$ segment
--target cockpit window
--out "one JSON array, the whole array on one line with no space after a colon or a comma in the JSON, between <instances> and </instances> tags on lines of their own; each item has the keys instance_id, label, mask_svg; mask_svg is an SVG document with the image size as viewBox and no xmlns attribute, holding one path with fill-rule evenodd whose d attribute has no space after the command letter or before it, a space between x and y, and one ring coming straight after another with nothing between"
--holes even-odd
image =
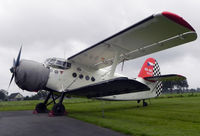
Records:
<instances>
[{"instance_id":1,"label":"cockpit window","mask_svg":"<svg viewBox=\"0 0 200 136\"><path fill-rule=\"evenodd\" d=\"M63 63L63 62L59 60L57 60L56 63L57 65L61 65L62 67Z\"/></svg>"},{"instance_id":2,"label":"cockpit window","mask_svg":"<svg viewBox=\"0 0 200 136\"><path fill-rule=\"evenodd\" d=\"M48 62L51 64L54 64L56 60L57 59L52 59Z\"/></svg>"},{"instance_id":3,"label":"cockpit window","mask_svg":"<svg viewBox=\"0 0 200 136\"><path fill-rule=\"evenodd\" d=\"M63 66L65 66L67 62L63 62Z\"/></svg>"},{"instance_id":4,"label":"cockpit window","mask_svg":"<svg viewBox=\"0 0 200 136\"><path fill-rule=\"evenodd\" d=\"M48 66L61 69L67 69L71 68L71 63L67 62L67 60L54 58L49 58L51 59L47 59L45 62L46 66Z\"/></svg>"},{"instance_id":5,"label":"cockpit window","mask_svg":"<svg viewBox=\"0 0 200 136\"><path fill-rule=\"evenodd\" d=\"M71 63L67 62L66 62L65 66L67 67L65 68L71 68Z\"/></svg>"}]
</instances>

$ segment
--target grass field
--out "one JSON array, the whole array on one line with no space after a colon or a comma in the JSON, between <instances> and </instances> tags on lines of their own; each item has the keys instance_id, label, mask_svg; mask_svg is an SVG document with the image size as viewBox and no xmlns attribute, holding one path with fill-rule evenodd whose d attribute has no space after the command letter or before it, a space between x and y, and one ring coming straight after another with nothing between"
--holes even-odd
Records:
<instances>
[{"instance_id":1,"label":"grass field","mask_svg":"<svg viewBox=\"0 0 200 136\"><path fill-rule=\"evenodd\" d=\"M147 107L142 107L140 103L138 108L138 105L135 101L115 102L109 102L93 100L83 99L73 99L65 100L64 103L68 112L68 116L91 123L130 135L137 136L200 136L200 94L190 94L188 95L165 95L160 98L155 99L151 99L151 104ZM15 110L32 110L39 101L23 101L19 102L0 102L0 111ZM104 117L102 117L103 113L104 110Z\"/></svg>"}]
</instances>

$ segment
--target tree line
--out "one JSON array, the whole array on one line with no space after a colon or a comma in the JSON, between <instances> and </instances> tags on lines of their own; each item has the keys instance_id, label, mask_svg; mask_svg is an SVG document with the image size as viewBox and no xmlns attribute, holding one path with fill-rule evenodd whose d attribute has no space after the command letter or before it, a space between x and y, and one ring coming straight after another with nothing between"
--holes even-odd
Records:
<instances>
[{"instance_id":1,"label":"tree line","mask_svg":"<svg viewBox=\"0 0 200 136\"><path fill-rule=\"evenodd\" d=\"M43 99L47 97L48 93L47 91L40 91L36 94L31 96L26 96L25 95L24 100L36 100ZM0 99L1 101L5 101L9 100L9 96L7 91L3 89L0 89Z\"/></svg>"},{"instance_id":2,"label":"tree line","mask_svg":"<svg viewBox=\"0 0 200 136\"><path fill-rule=\"evenodd\" d=\"M188 89L189 87L187 80L178 81L178 80L176 81L164 81L162 82L163 86L163 93L189 93L200 92L200 88L195 89L191 88L193 89Z\"/></svg>"}]
</instances>

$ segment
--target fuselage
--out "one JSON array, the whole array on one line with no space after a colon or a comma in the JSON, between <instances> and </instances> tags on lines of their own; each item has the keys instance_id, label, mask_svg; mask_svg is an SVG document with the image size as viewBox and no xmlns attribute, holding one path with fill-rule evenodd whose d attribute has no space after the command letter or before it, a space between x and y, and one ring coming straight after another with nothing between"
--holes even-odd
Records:
<instances>
[{"instance_id":1,"label":"fuselage","mask_svg":"<svg viewBox=\"0 0 200 136\"><path fill-rule=\"evenodd\" d=\"M124 77L126 76L116 73L111 77L110 76L110 70L106 69L99 69L97 70L86 67L69 62L69 67L65 68L60 67L62 66L57 66L56 62L59 61L68 61L63 59L53 58L57 60L53 64L49 65L48 63L44 63L44 64L50 71L49 77L46 86L47 88L60 92L73 89L78 88L92 84L93 84L106 80L113 78L120 77ZM139 78L134 79L148 85L151 89L150 91L137 92L125 94L114 95L110 96L100 97L97 99L112 100L139 100L143 99L152 98L156 96L155 92L151 91L154 89L154 85L150 82L143 80L145 79Z\"/></svg>"},{"instance_id":2,"label":"fuselage","mask_svg":"<svg viewBox=\"0 0 200 136\"><path fill-rule=\"evenodd\" d=\"M55 66L47 66L50 70L49 78L47 83L46 87L56 91L61 92L68 89L73 89L78 88L83 86L87 86L87 85L96 83L116 77L120 77L124 76L116 73L113 77L110 77L110 72L109 70L101 69L98 70L92 69L82 66L72 63L70 63L70 67L66 68L68 69L59 68L54 65Z\"/></svg>"}]
</instances>

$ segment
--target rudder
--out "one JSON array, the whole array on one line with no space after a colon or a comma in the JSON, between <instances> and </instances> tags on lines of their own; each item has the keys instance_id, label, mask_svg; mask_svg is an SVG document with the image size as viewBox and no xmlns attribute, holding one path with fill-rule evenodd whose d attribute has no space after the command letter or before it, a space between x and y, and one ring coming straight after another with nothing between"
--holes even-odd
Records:
<instances>
[{"instance_id":1,"label":"rudder","mask_svg":"<svg viewBox=\"0 0 200 136\"><path fill-rule=\"evenodd\" d=\"M160 68L157 61L153 58L148 58L144 63L141 69L139 75L138 73L138 77L145 79L143 78L147 77L159 76L161 75ZM154 86L152 90L152 92L155 92L157 96L161 95L162 89L162 83L161 81L158 81L151 83L155 85Z\"/></svg>"}]
</instances>

